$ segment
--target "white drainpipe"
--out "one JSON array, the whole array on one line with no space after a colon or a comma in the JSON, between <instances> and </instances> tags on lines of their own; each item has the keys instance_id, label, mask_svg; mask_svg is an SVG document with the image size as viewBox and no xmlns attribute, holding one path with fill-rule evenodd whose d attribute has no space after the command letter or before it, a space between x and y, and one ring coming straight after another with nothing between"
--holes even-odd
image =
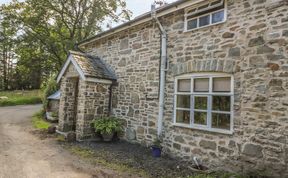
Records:
<instances>
[{"instance_id":1,"label":"white drainpipe","mask_svg":"<svg viewBox=\"0 0 288 178\"><path fill-rule=\"evenodd\" d=\"M160 78L159 97L159 105L158 124L157 133L158 137L161 135L162 131L163 120L164 110L164 103L165 85L165 74L167 70L166 68L167 54L167 34L165 30L160 22L156 16L156 12L155 5L154 3L151 7L151 13L152 17L156 22L161 32L161 59L160 74Z\"/></svg>"}]
</instances>

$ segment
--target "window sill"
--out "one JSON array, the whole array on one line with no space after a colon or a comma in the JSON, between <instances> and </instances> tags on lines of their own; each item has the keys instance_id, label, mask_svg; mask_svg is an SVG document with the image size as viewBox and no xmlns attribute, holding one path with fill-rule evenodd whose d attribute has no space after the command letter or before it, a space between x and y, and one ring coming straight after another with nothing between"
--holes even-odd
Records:
<instances>
[{"instance_id":1,"label":"window sill","mask_svg":"<svg viewBox=\"0 0 288 178\"><path fill-rule=\"evenodd\" d=\"M178 127L180 127L192 129L205 131L212 132L216 133L229 135L233 135L233 131L227 130L215 129L211 128L199 127L194 127L190 125L185 124L173 123L173 126Z\"/></svg>"},{"instance_id":2,"label":"window sill","mask_svg":"<svg viewBox=\"0 0 288 178\"><path fill-rule=\"evenodd\" d=\"M224 21L212 24L205 26L203 26L201 27L188 30L184 29L183 33L186 33L198 30L205 28L207 28L213 26L214 26L225 23L226 21L225 19Z\"/></svg>"}]
</instances>

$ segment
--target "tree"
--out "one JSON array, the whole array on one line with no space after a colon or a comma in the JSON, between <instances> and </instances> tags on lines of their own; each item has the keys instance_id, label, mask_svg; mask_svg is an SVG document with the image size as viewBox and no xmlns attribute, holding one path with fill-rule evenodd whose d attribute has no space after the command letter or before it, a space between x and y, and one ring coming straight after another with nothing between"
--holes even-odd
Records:
<instances>
[{"instance_id":1,"label":"tree","mask_svg":"<svg viewBox=\"0 0 288 178\"><path fill-rule=\"evenodd\" d=\"M16 48L16 52L18 59L16 75L21 76L21 82L24 84L28 77L32 78L32 70L36 75L41 76L40 82L44 80L54 73L60 70L63 64L69 50L73 49L78 42L93 35L94 35L102 30L103 22L107 19L111 19L116 22L125 20L129 20L131 13L126 7L125 0L28 0L21 2L14 0L11 4L2 6L2 15L9 19L9 23L17 27L17 37L18 43Z\"/></svg>"},{"instance_id":2,"label":"tree","mask_svg":"<svg viewBox=\"0 0 288 178\"><path fill-rule=\"evenodd\" d=\"M168 4L166 0L154 0L154 2L156 5L163 6L167 4Z\"/></svg>"},{"instance_id":3,"label":"tree","mask_svg":"<svg viewBox=\"0 0 288 178\"><path fill-rule=\"evenodd\" d=\"M9 88L11 77L14 71L14 67L15 57L14 45L16 40L15 41L15 36L17 32L16 28L12 25L7 17L3 16L0 13L0 90L7 89Z\"/></svg>"}]
</instances>

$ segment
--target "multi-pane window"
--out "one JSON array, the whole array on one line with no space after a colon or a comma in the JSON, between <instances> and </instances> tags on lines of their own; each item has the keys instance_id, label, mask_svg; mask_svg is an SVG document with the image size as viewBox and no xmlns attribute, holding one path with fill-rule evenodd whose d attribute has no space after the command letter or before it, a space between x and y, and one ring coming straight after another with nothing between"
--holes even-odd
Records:
<instances>
[{"instance_id":1,"label":"multi-pane window","mask_svg":"<svg viewBox=\"0 0 288 178\"><path fill-rule=\"evenodd\" d=\"M187 31L207 26L220 23L225 21L226 20L225 1L226 0L207 0L204 4L193 7L186 10L185 17L185 30Z\"/></svg>"},{"instance_id":2,"label":"multi-pane window","mask_svg":"<svg viewBox=\"0 0 288 178\"><path fill-rule=\"evenodd\" d=\"M202 74L200 75L194 75L182 77L177 78L175 82L175 114L174 123L181 126L221 132L226 133L231 133L233 128L232 124L233 102L233 80L231 75L223 74Z\"/></svg>"}]
</instances>

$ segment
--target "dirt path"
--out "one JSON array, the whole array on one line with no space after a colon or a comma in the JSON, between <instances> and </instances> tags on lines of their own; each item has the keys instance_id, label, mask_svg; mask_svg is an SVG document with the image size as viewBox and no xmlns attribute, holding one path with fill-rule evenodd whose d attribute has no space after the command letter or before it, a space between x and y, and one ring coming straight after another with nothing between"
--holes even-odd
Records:
<instances>
[{"instance_id":1,"label":"dirt path","mask_svg":"<svg viewBox=\"0 0 288 178\"><path fill-rule=\"evenodd\" d=\"M40 110L40 105L28 106L2 107L0 109L0 178L80 178L103 177L107 176L95 176L96 173L89 172L85 170L85 163L82 164L75 156L71 155L56 144L48 140L42 140L30 133L31 129L31 116L36 112Z\"/></svg>"}]
</instances>

